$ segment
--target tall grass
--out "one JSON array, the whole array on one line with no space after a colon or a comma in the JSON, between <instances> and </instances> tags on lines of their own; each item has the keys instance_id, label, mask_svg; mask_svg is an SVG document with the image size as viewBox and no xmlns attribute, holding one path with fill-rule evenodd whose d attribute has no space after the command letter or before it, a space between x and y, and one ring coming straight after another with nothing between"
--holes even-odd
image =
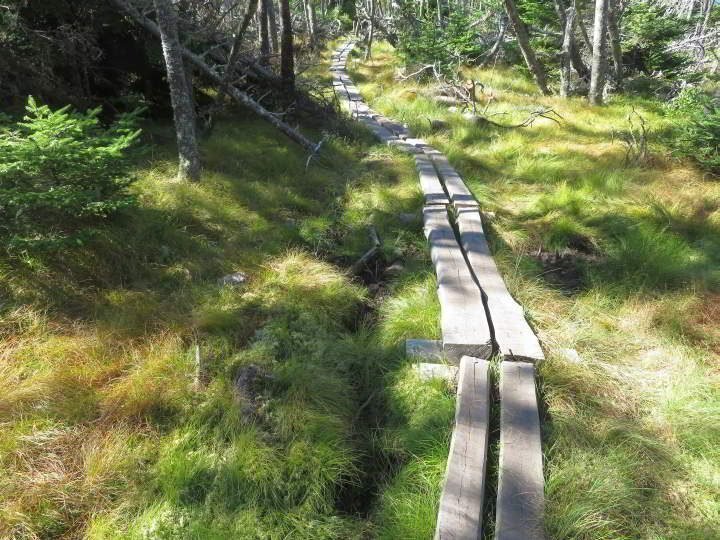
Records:
<instances>
[{"instance_id":1,"label":"tall grass","mask_svg":"<svg viewBox=\"0 0 720 540\"><path fill-rule=\"evenodd\" d=\"M525 77L510 68L470 69L463 76L483 82L482 106L493 121L508 125L519 121L538 105L550 106L562 116L562 123L541 120L529 129L502 129L486 123L474 124L430 100L427 85L394 80L398 61L389 45L379 43L370 62L353 61L353 75L373 108L408 123L413 130L449 156L481 203L486 215L492 248L512 292L522 302L545 347L548 359L540 367L542 393L547 413L543 422L546 458L547 536L554 538L715 538L720 517L720 469L716 451L720 421L718 365L718 294L720 188L689 163L674 160L656 138L651 138L651 155L645 163L625 163L625 149L617 135L628 129L627 116L634 109L644 116L654 133L663 133L668 122L659 103L647 99L613 96L606 108L589 107L584 100L539 96ZM396 488L391 485L379 516L395 506ZM449 129L433 131L427 119L444 119ZM402 336L402 326L390 334Z\"/></svg>"},{"instance_id":2,"label":"tall grass","mask_svg":"<svg viewBox=\"0 0 720 540\"><path fill-rule=\"evenodd\" d=\"M387 422L384 389L402 362L397 340L381 341L374 321L385 297L402 304L405 284L425 280L429 266L419 228L398 218L401 213L419 213L420 198L411 161L362 141L328 140L321 161L306 168L306 156L260 122L238 117L219 125L202 147L206 171L198 184L174 183L169 126L147 125L152 156L138 165L135 190L141 206L121 216L92 243L57 257L34 255L0 259L0 385L6 389L0 396L0 536L7 538L91 537L100 538L359 538L369 535L373 525L365 518L368 502L398 460L393 449L375 445L372 435ZM368 226L380 234L385 260L402 262L400 275L372 299L362 282L346 270L369 247ZM240 287L221 286L217 278L237 270L245 273L248 281ZM197 347L210 383L198 390L195 361Z\"/></svg>"}]
</instances>

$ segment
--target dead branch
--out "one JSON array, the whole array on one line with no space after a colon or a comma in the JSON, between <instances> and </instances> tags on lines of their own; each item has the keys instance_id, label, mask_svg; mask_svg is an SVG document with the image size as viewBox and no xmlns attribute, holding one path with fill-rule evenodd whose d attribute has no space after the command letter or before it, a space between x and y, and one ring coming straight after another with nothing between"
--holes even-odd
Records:
<instances>
[{"instance_id":1,"label":"dead branch","mask_svg":"<svg viewBox=\"0 0 720 540\"><path fill-rule=\"evenodd\" d=\"M260 105L246 93L234 87L227 86L226 93L238 102L252 110L262 118L284 133L290 138L311 152L315 151L317 144L309 140L297 130L279 119L271 112ZM156 37L160 37L160 31L155 22L145 16L127 0L109 0L133 19L139 25ZM223 77L219 74L200 57L181 45L181 51L184 57L194 65L209 78L219 85L223 85Z\"/></svg>"}]
</instances>

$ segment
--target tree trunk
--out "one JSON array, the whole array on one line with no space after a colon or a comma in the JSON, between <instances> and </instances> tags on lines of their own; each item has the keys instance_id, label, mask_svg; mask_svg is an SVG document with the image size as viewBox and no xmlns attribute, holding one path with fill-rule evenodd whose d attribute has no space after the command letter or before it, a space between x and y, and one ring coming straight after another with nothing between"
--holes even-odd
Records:
<instances>
[{"instance_id":1,"label":"tree trunk","mask_svg":"<svg viewBox=\"0 0 720 540\"><path fill-rule=\"evenodd\" d=\"M575 25L573 23L573 31L570 36L569 55L573 67L581 79L586 80L589 78L590 71L585 64L580 53L580 49L576 40L574 31ZM563 0L554 0L554 6L560 22L560 28L566 29L567 9ZM573 6L573 10L575 14L575 22L577 22L578 15L577 11Z\"/></svg>"},{"instance_id":2,"label":"tree trunk","mask_svg":"<svg viewBox=\"0 0 720 540\"><path fill-rule=\"evenodd\" d=\"M258 15L260 42L260 64L264 66L268 66L270 54L270 46L268 21L267 2L266 0L262 0L259 2Z\"/></svg>"},{"instance_id":3,"label":"tree trunk","mask_svg":"<svg viewBox=\"0 0 720 540\"><path fill-rule=\"evenodd\" d=\"M609 39L613 62L615 84L617 89L620 90L623 84L623 71L622 54L619 25L620 13L619 0L609 0L608 5L607 26Z\"/></svg>"},{"instance_id":4,"label":"tree trunk","mask_svg":"<svg viewBox=\"0 0 720 540\"><path fill-rule=\"evenodd\" d=\"M314 46L315 40L315 29L313 23L312 15L311 10L310 0L303 0L303 8L305 21L310 44L312 46Z\"/></svg>"},{"instance_id":5,"label":"tree trunk","mask_svg":"<svg viewBox=\"0 0 720 540\"><path fill-rule=\"evenodd\" d=\"M292 23L292 17L290 7L290 0L280 0L282 26L281 45L281 76L284 88L286 92L294 92L295 86L294 59L294 49Z\"/></svg>"},{"instance_id":6,"label":"tree trunk","mask_svg":"<svg viewBox=\"0 0 720 540\"><path fill-rule=\"evenodd\" d=\"M370 59L372 55L372 49L374 34L374 26L375 28L374 20L375 16L376 0L370 0L370 16L369 25L370 23L369 34L365 58L366 61Z\"/></svg>"},{"instance_id":7,"label":"tree trunk","mask_svg":"<svg viewBox=\"0 0 720 540\"><path fill-rule=\"evenodd\" d=\"M572 62L571 57L572 37L575 27L575 20L576 16L575 9L570 6L564 14L565 25L563 43L561 57L561 78L560 95L567 98L571 92L571 66Z\"/></svg>"},{"instance_id":8,"label":"tree trunk","mask_svg":"<svg viewBox=\"0 0 720 540\"><path fill-rule=\"evenodd\" d=\"M505 16L500 16L498 36L495 42L492 47L488 52L485 59L479 64L480 67L484 67L495 60L496 55L497 56L504 41L507 27L507 20Z\"/></svg>"},{"instance_id":9,"label":"tree trunk","mask_svg":"<svg viewBox=\"0 0 720 540\"><path fill-rule=\"evenodd\" d=\"M541 92L545 95L550 95L551 93L547 85L546 74L544 68L537 58L530 44L527 28L521 19L517 10L514 0L504 0L504 2L508 16L513 25L521 51L527 65L534 77L537 85Z\"/></svg>"},{"instance_id":10,"label":"tree trunk","mask_svg":"<svg viewBox=\"0 0 720 540\"><path fill-rule=\"evenodd\" d=\"M607 41L606 36L608 0L595 0L595 10L593 40L593 53L591 69L591 80L589 94L589 102L593 105L601 105L603 102L603 93L605 84L606 62L606 51Z\"/></svg>"},{"instance_id":11,"label":"tree trunk","mask_svg":"<svg viewBox=\"0 0 720 540\"><path fill-rule=\"evenodd\" d=\"M318 146L304 136L298 131L281 120L274 114L267 110L245 93L233 86L226 86L226 93L240 104L247 107L306 149L312 152L318 151ZM156 23L145 16L127 0L109 0L125 12L138 24L157 37L161 37L161 32ZM219 74L200 57L184 47L180 46L181 53L186 58L204 75L219 85L223 84L223 77ZM292 92L294 93L294 86Z\"/></svg>"},{"instance_id":12,"label":"tree trunk","mask_svg":"<svg viewBox=\"0 0 720 540\"><path fill-rule=\"evenodd\" d=\"M196 135L195 116L190 88L185 73L185 69L177 27L177 16L170 0L153 0L161 39L174 118L179 158L178 178L183 179L198 180L200 176L200 159Z\"/></svg>"},{"instance_id":13,"label":"tree trunk","mask_svg":"<svg viewBox=\"0 0 720 540\"><path fill-rule=\"evenodd\" d=\"M278 29L275 5L274 4L274 0L263 0L266 4L266 8L268 17L270 36L270 40L273 54L277 54L279 52L278 35Z\"/></svg>"}]
</instances>

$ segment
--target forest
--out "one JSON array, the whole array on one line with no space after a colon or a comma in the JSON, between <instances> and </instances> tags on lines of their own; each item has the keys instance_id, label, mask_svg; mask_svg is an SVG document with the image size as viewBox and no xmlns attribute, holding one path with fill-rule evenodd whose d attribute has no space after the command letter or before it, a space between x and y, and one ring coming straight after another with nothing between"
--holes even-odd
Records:
<instances>
[{"instance_id":1,"label":"forest","mask_svg":"<svg viewBox=\"0 0 720 540\"><path fill-rule=\"evenodd\" d=\"M720 4L715 0L0 0L0 539L23 539L498 539L720 539ZM509 373L529 372L529 390ZM521 339L535 345L520 353Z\"/></svg>"}]
</instances>

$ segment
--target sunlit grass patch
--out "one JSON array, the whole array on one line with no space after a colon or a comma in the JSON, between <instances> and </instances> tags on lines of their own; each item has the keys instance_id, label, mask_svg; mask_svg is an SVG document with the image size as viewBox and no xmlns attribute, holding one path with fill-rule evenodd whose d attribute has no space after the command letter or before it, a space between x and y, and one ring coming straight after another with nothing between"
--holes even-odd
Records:
<instances>
[{"instance_id":1,"label":"sunlit grass patch","mask_svg":"<svg viewBox=\"0 0 720 540\"><path fill-rule=\"evenodd\" d=\"M528 77L502 66L463 70L463 76L483 83L479 107L491 121L507 126L523 121L539 105L551 108L560 115L557 122L543 120L527 128L508 129L487 124L473 125L456 112L432 102L432 83L394 80L397 62L390 48L382 46L371 63L355 67L363 94L383 114L406 121L416 132L447 155L481 203L493 252L512 293L523 305L544 346L548 360L540 366L542 394L548 410L545 423L547 527L550 538L714 537L720 503L716 452L707 442L717 438L717 380L720 337L715 329L720 318L716 309L720 255L718 236L720 194L718 187L690 164L673 160L658 138L669 125L659 102L634 96L612 96L605 107L589 107L584 98L541 97ZM649 126L649 156L643 161L633 162L624 139L637 112ZM415 325L385 324L386 339L397 341L419 331ZM413 286L384 309L413 313ZM388 487L387 509L398 508L413 497ZM433 132L427 119L445 120L450 128ZM406 523L422 523L420 516L411 516Z\"/></svg>"}]
</instances>

